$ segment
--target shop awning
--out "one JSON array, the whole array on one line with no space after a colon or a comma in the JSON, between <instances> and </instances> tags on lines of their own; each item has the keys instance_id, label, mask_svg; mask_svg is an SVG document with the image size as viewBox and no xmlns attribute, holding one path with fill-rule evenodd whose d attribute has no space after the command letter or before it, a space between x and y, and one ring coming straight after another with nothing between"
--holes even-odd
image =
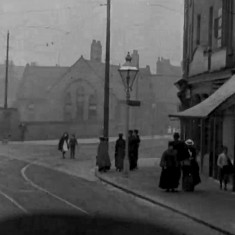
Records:
<instances>
[{"instance_id":1,"label":"shop awning","mask_svg":"<svg viewBox=\"0 0 235 235\"><path fill-rule=\"evenodd\" d=\"M200 103L186 110L174 114L170 114L169 117L190 118L205 118L210 115L214 111L228 99L233 95L235 94L235 75L234 75L211 95L206 99Z\"/></svg>"}]
</instances>

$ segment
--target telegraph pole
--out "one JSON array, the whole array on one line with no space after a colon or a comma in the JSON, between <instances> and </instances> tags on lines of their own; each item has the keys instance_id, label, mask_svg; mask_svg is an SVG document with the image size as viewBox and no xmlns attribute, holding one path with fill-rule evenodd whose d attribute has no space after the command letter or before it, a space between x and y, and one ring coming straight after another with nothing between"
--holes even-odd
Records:
<instances>
[{"instance_id":1,"label":"telegraph pole","mask_svg":"<svg viewBox=\"0 0 235 235\"><path fill-rule=\"evenodd\" d=\"M109 137L109 77L110 71L109 73L110 67L110 16L111 4L111 0L107 0L107 19L106 38L106 50L105 69L105 78L104 97L104 107L103 132L103 136L107 138Z\"/></svg>"},{"instance_id":2,"label":"telegraph pole","mask_svg":"<svg viewBox=\"0 0 235 235\"><path fill-rule=\"evenodd\" d=\"M8 107L8 101L7 103L8 97L8 72L9 56L9 32L8 30L7 37L7 41L6 56L6 66L5 81L5 96L4 109L7 109Z\"/></svg>"}]
</instances>

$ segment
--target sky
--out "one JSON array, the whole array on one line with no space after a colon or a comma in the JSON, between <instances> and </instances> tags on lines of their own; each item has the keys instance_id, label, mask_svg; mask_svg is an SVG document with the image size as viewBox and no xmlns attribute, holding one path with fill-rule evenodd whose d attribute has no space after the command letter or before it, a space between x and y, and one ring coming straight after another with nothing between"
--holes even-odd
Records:
<instances>
[{"instance_id":1,"label":"sky","mask_svg":"<svg viewBox=\"0 0 235 235\"><path fill-rule=\"evenodd\" d=\"M9 57L18 65L24 65L27 63L35 62L41 65L52 65L71 66L82 55L89 60L90 54L90 46L93 39L100 40L103 47L103 51L102 60L105 61L106 23L106 5L105 7L106 0L65 0L0 0L0 63L4 63L6 51L6 40L7 30L10 30L10 46ZM138 50L140 57L140 64L142 68L149 64L153 73L156 71L156 62L158 57L162 57L170 59L173 65L180 65L182 59L183 31L183 0L111 0L111 52L110 56L112 64L123 64L128 51Z\"/></svg>"}]
</instances>

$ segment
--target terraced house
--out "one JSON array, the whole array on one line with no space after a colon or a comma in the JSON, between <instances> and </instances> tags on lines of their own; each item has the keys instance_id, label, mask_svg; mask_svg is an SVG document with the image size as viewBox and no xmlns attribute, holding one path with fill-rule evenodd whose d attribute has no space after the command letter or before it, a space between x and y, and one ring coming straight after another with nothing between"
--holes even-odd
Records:
<instances>
[{"instance_id":1,"label":"terraced house","mask_svg":"<svg viewBox=\"0 0 235 235\"><path fill-rule=\"evenodd\" d=\"M184 21L184 39L183 62L183 77L176 84L179 89L178 96L181 102L180 112L169 115L181 119L182 138L190 138L195 140L201 159L201 166L203 171L207 174L211 176L217 177L217 170L216 161L222 145L228 146L230 156L235 156L235 78L234 74L235 62L235 8L233 0L185 0Z\"/></svg>"}]
</instances>

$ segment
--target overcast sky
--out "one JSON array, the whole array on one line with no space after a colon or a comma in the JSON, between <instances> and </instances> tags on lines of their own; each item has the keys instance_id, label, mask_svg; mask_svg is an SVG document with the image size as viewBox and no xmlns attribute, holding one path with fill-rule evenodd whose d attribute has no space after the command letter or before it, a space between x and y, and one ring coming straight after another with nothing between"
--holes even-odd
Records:
<instances>
[{"instance_id":1,"label":"overcast sky","mask_svg":"<svg viewBox=\"0 0 235 235\"><path fill-rule=\"evenodd\" d=\"M103 62L105 54L106 14L106 7L99 5L107 2L105 0L0 0L0 64L5 60L6 33L9 28L10 32L10 58L18 65L24 65L28 62L36 62L41 65L53 65L57 64L70 66L82 55L88 59L90 55L90 45L93 39L100 40L103 47ZM147 64L151 66L151 71L156 72L156 63L158 56L162 56L171 60L173 64L180 64L182 57L183 11L183 0L112 0L111 13L111 62L115 64L123 63L127 51L138 50L140 55L140 65L145 67Z\"/></svg>"}]
</instances>

